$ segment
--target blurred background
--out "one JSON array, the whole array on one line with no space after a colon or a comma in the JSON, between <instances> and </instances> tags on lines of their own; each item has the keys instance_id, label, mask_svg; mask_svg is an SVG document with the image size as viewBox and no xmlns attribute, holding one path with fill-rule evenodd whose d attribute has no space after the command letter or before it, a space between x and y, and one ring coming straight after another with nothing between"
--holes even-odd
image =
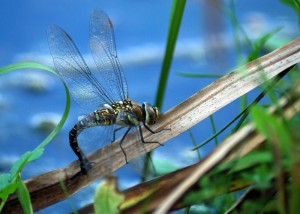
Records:
<instances>
[{"instance_id":1,"label":"blurred background","mask_svg":"<svg viewBox=\"0 0 300 214\"><path fill-rule=\"evenodd\" d=\"M100 8L105 11L113 22L119 58L127 79L130 98L140 103L145 102L154 103L165 47L168 30L172 1L120 1L74 1L68 0L36 1L15 1L0 1L0 67L16 62L33 61L54 67L47 43L46 29L49 24L55 24L61 27L71 35L91 69L95 69L88 47L88 31L90 14L94 8ZM249 52L249 43L276 29L281 28L266 45L265 54L299 35L298 19L295 12L280 1L256 1L211 1L189 0L186 4L165 97L161 111L164 112L178 104L215 80L211 78L193 78L183 77L178 73L207 74L223 75L246 60L241 57ZM38 70L24 70L10 73L0 77L0 172L8 172L12 164L24 153L35 148L47 135L59 120L65 106L65 96L61 82L54 76ZM62 131L46 148L44 155L37 161L25 167L21 178L26 179L39 174L65 166L76 159L68 143L68 132L76 122L79 115L89 113L73 102L68 119ZM154 158L176 167L181 167L195 162L198 158L197 153L189 151L193 146L191 135L199 143L214 134L208 118L188 131L168 142L154 152ZM70 199L52 206L37 213L62 213L71 212L70 202L79 207L92 200L95 184L83 190ZM217 129L222 127L241 111L238 100L214 114ZM139 175L128 165L117 171L121 188L127 188L139 182ZM201 156L206 155L215 146L213 142L200 149ZM234 11L237 19L233 17Z\"/></svg>"}]
</instances>

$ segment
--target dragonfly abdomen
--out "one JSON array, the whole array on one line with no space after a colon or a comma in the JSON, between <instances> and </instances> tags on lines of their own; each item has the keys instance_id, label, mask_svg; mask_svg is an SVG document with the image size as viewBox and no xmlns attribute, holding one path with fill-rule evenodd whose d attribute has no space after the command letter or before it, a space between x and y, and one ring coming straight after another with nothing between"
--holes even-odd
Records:
<instances>
[{"instance_id":1,"label":"dragonfly abdomen","mask_svg":"<svg viewBox=\"0 0 300 214\"><path fill-rule=\"evenodd\" d=\"M84 129L92 127L102 125L100 126L111 125L115 123L115 116L112 110L108 108L101 108L88 115L76 123L76 124L71 130L69 133L69 142L72 149L79 159L81 163L81 169L88 170L90 167L89 163L86 157L79 147L77 138L79 135Z\"/></svg>"},{"instance_id":2,"label":"dragonfly abdomen","mask_svg":"<svg viewBox=\"0 0 300 214\"><path fill-rule=\"evenodd\" d=\"M84 129L82 125L81 126L81 121L80 121L73 127L69 133L69 142L72 149L79 159L81 166L82 171L83 173L87 173L87 171L90 167L89 168L89 163L86 157L79 147L77 137L82 131Z\"/></svg>"}]
</instances>

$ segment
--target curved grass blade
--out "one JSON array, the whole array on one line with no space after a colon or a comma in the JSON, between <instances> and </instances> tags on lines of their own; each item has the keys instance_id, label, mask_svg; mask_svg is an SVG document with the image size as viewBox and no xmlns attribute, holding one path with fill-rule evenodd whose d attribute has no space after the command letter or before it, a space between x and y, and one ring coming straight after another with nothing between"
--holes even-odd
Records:
<instances>
[{"instance_id":1,"label":"curved grass blade","mask_svg":"<svg viewBox=\"0 0 300 214\"><path fill-rule=\"evenodd\" d=\"M30 198L27 198L26 194L26 189L24 189L24 183L20 182L21 178L20 176L23 168L29 163L39 158L43 153L44 147L58 134L65 122L67 118L69 112L70 106L70 97L69 92L66 86L63 82L65 88L66 98L66 103L63 115L57 126L54 129L33 151L29 151L24 154L12 167L10 173L2 174L0 176L0 193L1 191L0 197L2 200L0 206L0 213L3 208L6 202L9 195L18 190L18 196L26 198L22 203L23 208L27 210L30 214L31 207ZM23 62L19 63L11 64L10 65L0 68L0 75L3 75L9 72L22 69L38 69L47 71L59 77L53 69L45 65L33 62Z\"/></svg>"}]
</instances>

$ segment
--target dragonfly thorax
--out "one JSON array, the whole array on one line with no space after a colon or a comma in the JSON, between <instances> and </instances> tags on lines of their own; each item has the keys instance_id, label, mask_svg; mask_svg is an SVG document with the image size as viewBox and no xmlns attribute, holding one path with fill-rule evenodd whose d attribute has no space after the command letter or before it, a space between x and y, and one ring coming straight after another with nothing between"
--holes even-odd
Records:
<instances>
[{"instance_id":1,"label":"dragonfly thorax","mask_svg":"<svg viewBox=\"0 0 300 214\"><path fill-rule=\"evenodd\" d=\"M125 101L120 101L112 103L111 105L105 104L104 107L110 112L114 112L115 117L115 121L114 121L117 125L124 126L138 126L141 122L148 125L151 125L155 123L159 115L159 111L158 108L154 107L148 103L144 102L142 106L133 101L132 101L128 99L123 100Z\"/></svg>"}]
</instances>

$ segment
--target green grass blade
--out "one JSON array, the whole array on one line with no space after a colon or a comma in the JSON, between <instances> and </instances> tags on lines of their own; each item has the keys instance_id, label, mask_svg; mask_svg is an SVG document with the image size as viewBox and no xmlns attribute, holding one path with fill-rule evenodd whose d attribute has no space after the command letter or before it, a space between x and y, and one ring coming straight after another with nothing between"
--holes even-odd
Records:
<instances>
[{"instance_id":1,"label":"green grass blade","mask_svg":"<svg viewBox=\"0 0 300 214\"><path fill-rule=\"evenodd\" d=\"M162 107L165 91L166 86L172 61L177 39L180 26L183 14L186 1L187 0L173 0L172 10L169 28L167 40L167 43L164 56L163 64L161 70L159 84L157 92L156 97L155 105L160 108Z\"/></svg>"},{"instance_id":2,"label":"green grass blade","mask_svg":"<svg viewBox=\"0 0 300 214\"><path fill-rule=\"evenodd\" d=\"M296 14L297 14L298 18L298 26L300 23L300 5L299 0L280 0L280 3L281 1L284 5L285 4L293 9Z\"/></svg>"},{"instance_id":3,"label":"green grass blade","mask_svg":"<svg viewBox=\"0 0 300 214\"><path fill-rule=\"evenodd\" d=\"M274 30L269 32L265 34L260 38L256 40L253 44L252 50L249 54L247 58L247 62L250 62L260 57L260 53L263 48L266 44L271 38L273 36L283 28L279 27L275 29Z\"/></svg>"},{"instance_id":4,"label":"green grass blade","mask_svg":"<svg viewBox=\"0 0 300 214\"><path fill-rule=\"evenodd\" d=\"M17 63L13 64L0 68L0 75L2 75L7 73L11 71L25 69L38 69L47 71L57 76L58 76L56 72L51 68L42 64L37 63L33 62L24 62L20 63ZM67 86L63 83L65 88L66 98L66 104L64 112L62 118L56 127L47 137L37 148L44 148L58 133L61 129L67 118L69 112L70 106L70 95Z\"/></svg>"},{"instance_id":5,"label":"green grass blade","mask_svg":"<svg viewBox=\"0 0 300 214\"><path fill-rule=\"evenodd\" d=\"M67 201L71 209L73 214L78 214L78 212L76 208L76 207L73 202L70 194L67 187L64 182L65 181L60 180L60 186L62 190L67 197Z\"/></svg>"},{"instance_id":6,"label":"green grass blade","mask_svg":"<svg viewBox=\"0 0 300 214\"><path fill-rule=\"evenodd\" d=\"M63 115L57 126L55 128L43 141L41 144L36 147L33 151L29 151L22 155L16 162L12 167L10 171L10 174L4 176L0 174L0 185L1 183L0 190L1 194L0 195L2 200L0 206L0 213L3 208L9 195L13 192L17 190L22 194L26 196L26 190L24 186L20 182L20 174L23 168L29 163L39 158L43 154L44 148L54 137L58 134L66 120L69 112L70 106L70 97L69 92L66 86L63 82L65 88L66 98L66 103ZM42 64L37 63L33 62L22 62L20 63L10 64L10 65L0 68L0 75L3 75L9 72L17 70L26 69L38 69L47 71L59 77L55 71L51 68ZM33 213L29 210L33 209L28 206L30 202L30 198L29 201L25 197L24 206L21 202L25 213ZM6 179L8 175L10 176L10 179Z\"/></svg>"},{"instance_id":7,"label":"green grass blade","mask_svg":"<svg viewBox=\"0 0 300 214\"><path fill-rule=\"evenodd\" d=\"M215 123L213 117L213 115L210 115L209 117L211 125L212 125L212 130L215 135L217 132ZM215 143L215 147L216 146L219 144L217 136L214 138Z\"/></svg>"},{"instance_id":8,"label":"green grass blade","mask_svg":"<svg viewBox=\"0 0 300 214\"><path fill-rule=\"evenodd\" d=\"M2 75L12 71L24 69L38 69L45 70L49 72L58 76L56 72L51 68L42 64L33 62L22 62L20 63L16 63L8 65L4 67L0 68L0 75Z\"/></svg>"},{"instance_id":9,"label":"green grass blade","mask_svg":"<svg viewBox=\"0 0 300 214\"><path fill-rule=\"evenodd\" d=\"M19 181L20 184L17 190L17 192L18 198L25 214L31 214L33 213L33 209L31 204L30 195L28 190L26 186L22 180L20 178Z\"/></svg>"},{"instance_id":10,"label":"green grass blade","mask_svg":"<svg viewBox=\"0 0 300 214\"><path fill-rule=\"evenodd\" d=\"M196 141L192 132L190 128L188 131L191 139L194 147L198 146L197 145ZM199 150L195 150L197 153L198 160L201 160L201 155Z\"/></svg>"},{"instance_id":11,"label":"green grass blade","mask_svg":"<svg viewBox=\"0 0 300 214\"><path fill-rule=\"evenodd\" d=\"M162 108L162 105L164 97L167 82L171 65L174 51L180 26L186 1L187 0L174 0L172 5L172 9L169 27L167 39L167 43L164 56L163 64L161 69L159 83L156 95L156 99L155 104L158 108ZM146 178L149 171L148 167L150 162L149 157L151 157L151 152L150 152L146 159L145 163L144 164L144 172L142 178L143 182L145 177Z\"/></svg>"}]
</instances>

